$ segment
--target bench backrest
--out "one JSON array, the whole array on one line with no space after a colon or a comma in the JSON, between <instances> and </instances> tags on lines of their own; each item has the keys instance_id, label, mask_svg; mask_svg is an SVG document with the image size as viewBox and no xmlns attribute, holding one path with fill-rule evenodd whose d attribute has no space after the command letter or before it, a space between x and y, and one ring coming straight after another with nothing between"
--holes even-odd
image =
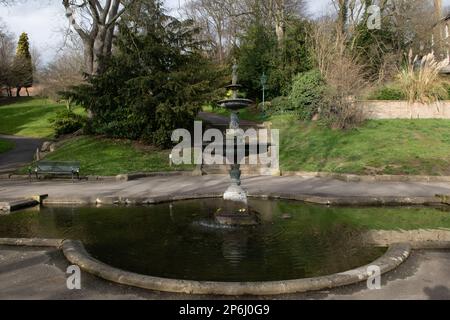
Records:
<instances>
[{"instance_id":1,"label":"bench backrest","mask_svg":"<svg viewBox=\"0 0 450 320\"><path fill-rule=\"evenodd\" d=\"M75 162L51 161L41 161L36 164L36 168L41 171L48 172L66 172L79 171L80 167L80 163L79 162Z\"/></svg>"}]
</instances>

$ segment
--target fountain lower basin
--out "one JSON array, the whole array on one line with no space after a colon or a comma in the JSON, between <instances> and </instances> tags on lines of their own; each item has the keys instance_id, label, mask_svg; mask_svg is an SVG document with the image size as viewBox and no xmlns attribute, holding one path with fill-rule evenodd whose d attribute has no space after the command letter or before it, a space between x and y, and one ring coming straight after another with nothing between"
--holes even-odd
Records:
<instances>
[{"instance_id":1,"label":"fountain lower basin","mask_svg":"<svg viewBox=\"0 0 450 320\"><path fill-rule=\"evenodd\" d=\"M81 240L90 254L95 258L111 266L140 274L165 278L204 281L244 282L251 281L277 281L321 276L348 270L371 262L383 254L387 249L363 246L359 237L373 226L380 228L399 222L399 228L409 229L403 224L409 220L417 224L422 220L428 225L436 214L436 224L445 227L444 214L435 209L367 208L330 208L293 201L276 201L249 199L249 206L258 211L259 224L246 227L217 222L214 212L225 205L221 199L198 199L140 207L44 207L38 212L31 210L19 211L9 216L0 216L0 237L17 238L65 238Z\"/></svg>"}]
</instances>

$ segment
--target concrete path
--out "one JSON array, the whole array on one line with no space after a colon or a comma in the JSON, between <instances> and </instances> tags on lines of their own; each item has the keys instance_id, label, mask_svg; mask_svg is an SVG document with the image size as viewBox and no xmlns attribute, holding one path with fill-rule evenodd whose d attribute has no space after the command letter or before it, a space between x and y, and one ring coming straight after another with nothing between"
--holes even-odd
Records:
<instances>
[{"instance_id":1,"label":"concrete path","mask_svg":"<svg viewBox=\"0 0 450 320\"><path fill-rule=\"evenodd\" d=\"M60 250L54 249L15 247L0 246L0 299L134 299L230 299L230 297L194 296L156 292L115 284L83 272L81 279L82 289L73 291L67 289L66 282L67 278L66 271L69 265ZM364 283L325 291L285 296L259 297L263 299L330 299L334 300L345 299L357 300L370 299L450 299L450 272L448 268L450 261L450 251L414 251L410 259L393 272L383 276L381 290L368 290Z\"/></svg>"},{"instance_id":2,"label":"concrete path","mask_svg":"<svg viewBox=\"0 0 450 320\"><path fill-rule=\"evenodd\" d=\"M69 264L60 250L18 247L0 247L0 299L118 299L139 299L166 298L163 294L117 285L100 279L86 273L82 273L82 290L78 290L72 291L67 289L66 281L67 279L66 271Z\"/></svg>"},{"instance_id":3,"label":"concrete path","mask_svg":"<svg viewBox=\"0 0 450 320\"><path fill-rule=\"evenodd\" d=\"M5 140L12 141L15 145L14 149L0 155L0 173L5 173L12 172L33 161L34 156L36 149L42 145L43 141L42 139L38 139L22 137L14 136L0 135L0 139Z\"/></svg>"},{"instance_id":4,"label":"concrete path","mask_svg":"<svg viewBox=\"0 0 450 320\"><path fill-rule=\"evenodd\" d=\"M410 258L402 265L397 269L383 276L381 290L367 290L366 284L361 284L340 288L327 294L326 299L353 300L379 300L383 299L394 300L418 299L419 300L450 300L450 271L449 267L450 259L450 250L426 250L422 251L414 251Z\"/></svg>"},{"instance_id":5,"label":"concrete path","mask_svg":"<svg viewBox=\"0 0 450 320\"><path fill-rule=\"evenodd\" d=\"M93 182L84 181L72 183L68 181L36 181L30 182L26 180L20 181L0 180L0 201L5 200L22 198L40 194L48 194L50 198L68 198L72 199L115 196L137 198L160 196L221 193L229 186L229 177L223 176L210 175L201 177L181 176L144 178L139 180L124 182L111 181ZM256 176L243 177L243 186L250 194L283 193L330 197L362 197L366 196L373 197L391 196L406 197L432 197L438 194L450 194L450 183L418 183L396 182L346 182L324 178L288 177Z\"/></svg>"}]
</instances>

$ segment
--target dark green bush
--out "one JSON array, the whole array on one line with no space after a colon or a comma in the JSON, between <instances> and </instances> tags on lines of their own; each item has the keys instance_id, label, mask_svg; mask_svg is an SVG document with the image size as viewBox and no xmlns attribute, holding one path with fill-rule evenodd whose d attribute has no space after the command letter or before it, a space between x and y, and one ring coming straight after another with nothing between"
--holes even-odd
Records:
<instances>
[{"instance_id":1,"label":"dark green bush","mask_svg":"<svg viewBox=\"0 0 450 320\"><path fill-rule=\"evenodd\" d=\"M266 112L271 115L280 114L288 112L292 112L293 110L292 106L288 97L281 96L275 98L270 102L270 106L268 106Z\"/></svg>"},{"instance_id":2,"label":"dark green bush","mask_svg":"<svg viewBox=\"0 0 450 320\"><path fill-rule=\"evenodd\" d=\"M54 128L56 136L59 136L73 133L81 129L85 123L85 119L81 115L77 114L70 110L66 109L62 111L58 111L55 118L51 120L53 128Z\"/></svg>"},{"instance_id":3,"label":"dark green bush","mask_svg":"<svg viewBox=\"0 0 450 320\"><path fill-rule=\"evenodd\" d=\"M326 90L326 83L318 70L312 70L307 72L299 74L294 78L291 92L289 98L290 107L298 114L301 120L311 120L320 110L324 102L324 98Z\"/></svg>"},{"instance_id":4,"label":"dark green bush","mask_svg":"<svg viewBox=\"0 0 450 320\"><path fill-rule=\"evenodd\" d=\"M388 86L386 86L379 89L372 93L369 97L370 100L405 100L406 98L401 90L397 88Z\"/></svg>"}]
</instances>

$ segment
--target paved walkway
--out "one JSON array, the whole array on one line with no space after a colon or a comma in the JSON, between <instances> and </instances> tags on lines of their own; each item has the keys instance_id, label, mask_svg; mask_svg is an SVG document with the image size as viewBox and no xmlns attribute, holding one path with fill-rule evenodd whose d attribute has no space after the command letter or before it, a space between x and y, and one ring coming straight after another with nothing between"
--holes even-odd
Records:
<instances>
[{"instance_id":1,"label":"paved walkway","mask_svg":"<svg viewBox=\"0 0 450 320\"><path fill-rule=\"evenodd\" d=\"M0 155L0 173L12 172L21 167L33 161L36 149L42 145L43 141L42 139L37 139L14 136L0 135L0 139L10 141L14 143L16 148Z\"/></svg>"},{"instance_id":2,"label":"paved walkway","mask_svg":"<svg viewBox=\"0 0 450 320\"><path fill-rule=\"evenodd\" d=\"M0 180L0 201L21 198L41 194L48 194L50 198L66 198L70 199L104 197L121 197L140 198L171 195L223 193L229 184L229 177L223 176L210 175L201 177L181 176L144 178L139 180L124 182L109 181L95 182L84 181L72 183L68 181L36 181L30 182L26 180L20 181ZM350 196L357 197L381 197L385 196L412 197L432 197L438 194L450 194L450 183L419 183L397 182L346 182L324 178L287 177L255 176L243 177L243 186L251 194L284 193L315 196L344 197Z\"/></svg>"},{"instance_id":3,"label":"paved walkway","mask_svg":"<svg viewBox=\"0 0 450 320\"><path fill-rule=\"evenodd\" d=\"M228 297L194 296L156 292L115 284L83 272L81 280L82 289L73 291L67 289L66 284L67 275L65 273L69 265L59 249L48 249L0 246L0 299L145 299L207 299L212 298L219 299ZM450 299L450 272L448 268L450 261L450 251L433 251L414 251L410 259L394 271L382 277L382 290L369 291L364 283L325 291L284 296L266 297L260 298L293 299L445 299Z\"/></svg>"}]
</instances>

